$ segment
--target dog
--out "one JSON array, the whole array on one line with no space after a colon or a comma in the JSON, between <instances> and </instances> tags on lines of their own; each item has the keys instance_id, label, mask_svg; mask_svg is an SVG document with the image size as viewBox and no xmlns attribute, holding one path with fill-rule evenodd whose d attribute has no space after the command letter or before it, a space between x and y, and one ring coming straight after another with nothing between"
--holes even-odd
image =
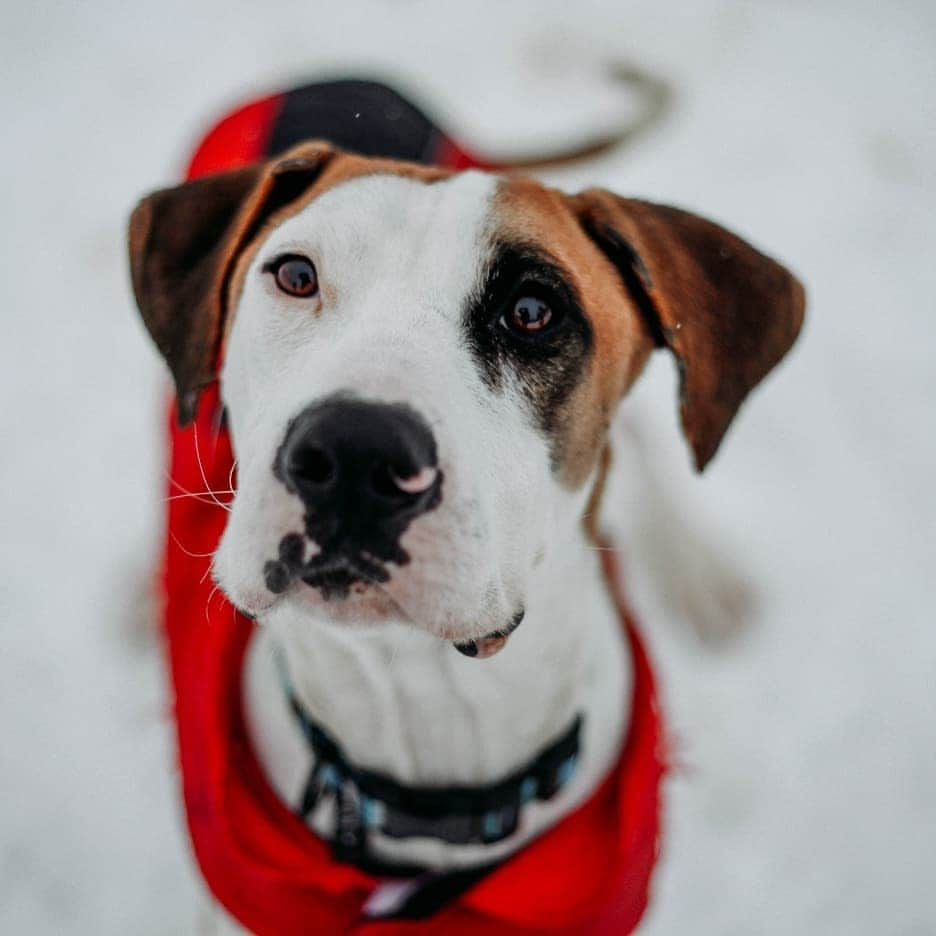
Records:
<instances>
[{"instance_id":1,"label":"dog","mask_svg":"<svg viewBox=\"0 0 936 936\"><path fill-rule=\"evenodd\" d=\"M804 290L789 271L722 227L688 212L596 190L567 195L522 175L493 173L383 86L347 83L307 88L296 99L251 105L222 124L203 146L198 178L145 197L132 214L129 235L132 282L142 318L175 379L178 413L173 442L190 465L178 509L195 510L187 532L206 530L214 580L238 615L174 613L173 587L199 567L186 542L168 557L168 613L187 811L197 856L214 893L235 919L255 932L425 932L625 932L637 926L657 848L657 788L664 766L650 671L594 523L609 465L609 428L617 408L656 349L671 351L679 369L681 424L699 471L710 462L742 401L791 348L803 321ZM631 857L595 804L620 772L645 774L640 841ZM301 894L289 869L271 884L273 861L298 848L319 862ZM211 722L211 698L235 694L235 713ZM268 803L262 823L254 806L226 813L235 795ZM201 432L223 456L204 460L189 423ZM231 494L220 524L201 501ZM248 875L231 855L252 849L259 855Z\"/></svg>"}]
</instances>

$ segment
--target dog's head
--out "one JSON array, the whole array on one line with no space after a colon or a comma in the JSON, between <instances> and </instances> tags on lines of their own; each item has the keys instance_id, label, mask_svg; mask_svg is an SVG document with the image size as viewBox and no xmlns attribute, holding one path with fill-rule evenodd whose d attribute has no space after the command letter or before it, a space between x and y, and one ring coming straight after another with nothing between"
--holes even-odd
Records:
<instances>
[{"instance_id":1,"label":"dog's head","mask_svg":"<svg viewBox=\"0 0 936 936\"><path fill-rule=\"evenodd\" d=\"M573 197L526 180L366 159L311 142L267 163L212 176L148 196L134 212L129 233L133 283L144 321L174 373L182 421L192 418L201 388L214 378L217 362L237 460L238 491L215 562L216 578L235 605L254 616L279 601L347 623L407 620L471 652L496 650L522 614L530 583L558 544L574 537L600 470L608 427L616 407L656 346L670 348L679 366L682 423L700 469L710 460L743 398L791 346L801 324L804 292L789 272L716 224L678 210L591 190Z\"/></svg>"}]
</instances>

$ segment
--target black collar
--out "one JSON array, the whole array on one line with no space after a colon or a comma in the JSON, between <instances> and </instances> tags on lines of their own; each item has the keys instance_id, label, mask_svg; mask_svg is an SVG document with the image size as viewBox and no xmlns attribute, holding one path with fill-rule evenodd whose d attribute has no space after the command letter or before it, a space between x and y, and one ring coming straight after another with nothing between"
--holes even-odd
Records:
<instances>
[{"instance_id":1,"label":"black collar","mask_svg":"<svg viewBox=\"0 0 936 936\"><path fill-rule=\"evenodd\" d=\"M425 869L417 866L388 866L368 855L368 834L372 831L391 838L430 837L454 844L491 844L507 838L517 830L524 805L533 800L549 800L568 782L575 770L583 718L578 714L564 733L524 766L492 785L473 787L406 787L386 775L350 764L338 742L306 712L285 676L285 666L281 666L284 688L291 709L311 749L314 761L297 812L305 819L325 796L334 796L337 817L330 843L335 858L358 866L371 873L403 876L422 873Z\"/></svg>"}]
</instances>

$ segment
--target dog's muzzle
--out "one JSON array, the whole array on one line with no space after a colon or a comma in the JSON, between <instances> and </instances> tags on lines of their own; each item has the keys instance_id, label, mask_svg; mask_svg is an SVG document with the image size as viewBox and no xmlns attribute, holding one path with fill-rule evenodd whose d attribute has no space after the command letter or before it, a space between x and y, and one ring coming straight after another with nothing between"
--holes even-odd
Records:
<instances>
[{"instance_id":1,"label":"dog's muzzle","mask_svg":"<svg viewBox=\"0 0 936 936\"><path fill-rule=\"evenodd\" d=\"M354 582L385 582L390 576L385 563L406 564L410 559L398 540L415 518L440 504L443 476L438 464L435 437L423 417L408 405L370 402L338 394L308 407L291 423L274 461L273 472L287 489L299 497L305 508L305 535L291 532L281 540L278 558L265 564L266 587L280 594L295 578L321 589L324 597L344 597ZM318 547L318 552L305 562L305 537Z\"/></svg>"}]
</instances>

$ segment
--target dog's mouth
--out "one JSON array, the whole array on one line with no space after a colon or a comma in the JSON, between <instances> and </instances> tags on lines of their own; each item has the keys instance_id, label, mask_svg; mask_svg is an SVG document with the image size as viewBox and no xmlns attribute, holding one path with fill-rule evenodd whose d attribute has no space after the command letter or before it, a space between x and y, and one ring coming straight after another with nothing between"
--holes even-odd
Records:
<instances>
[{"instance_id":1,"label":"dog's mouth","mask_svg":"<svg viewBox=\"0 0 936 936\"><path fill-rule=\"evenodd\" d=\"M456 642L454 644L455 648L464 655L471 658L484 659L495 655L505 647L510 636L517 628L523 620L525 613L522 609L515 614L510 623L504 628L489 633L480 638Z\"/></svg>"},{"instance_id":2,"label":"dog's mouth","mask_svg":"<svg viewBox=\"0 0 936 936\"><path fill-rule=\"evenodd\" d=\"M379 587L389 581L391 576L384 563L369 554L338 551L322 552L305 561L305 540L301 533L290 533L283 537L279 545L278 558L265 562L264 575L266 587L273 595L281 595L297 580L319 590L326 601L347 598L352 590L363 591L369 586ZM523 620L525 611L520 608L506 626L475 638L453 641L454 648L469 658L485 659L494 656L506 646L509 638Z\"/></svg>"}]
</instances>

